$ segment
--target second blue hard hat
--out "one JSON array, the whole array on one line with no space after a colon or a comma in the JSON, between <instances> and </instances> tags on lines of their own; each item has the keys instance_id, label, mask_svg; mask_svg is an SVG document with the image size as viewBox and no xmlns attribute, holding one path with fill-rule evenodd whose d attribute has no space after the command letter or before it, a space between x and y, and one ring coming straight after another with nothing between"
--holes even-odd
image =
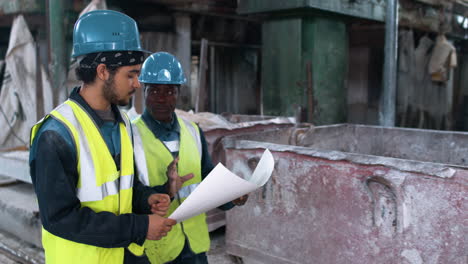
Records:
<instances>
[{"instance_id":1,"label":"second blue hard hat","mask_svg":"<svg viewBox=\"0 0 468 264\"><path fill-rule=\"evenodd\" d=\"M180 63L175 56L169 53L165 52L158 52L151 55L144 61L139 78L139 81L143 83L156 84L174 84L178 85L186 83L186 78L184 72Z\"/></svg>"}]
</instances>

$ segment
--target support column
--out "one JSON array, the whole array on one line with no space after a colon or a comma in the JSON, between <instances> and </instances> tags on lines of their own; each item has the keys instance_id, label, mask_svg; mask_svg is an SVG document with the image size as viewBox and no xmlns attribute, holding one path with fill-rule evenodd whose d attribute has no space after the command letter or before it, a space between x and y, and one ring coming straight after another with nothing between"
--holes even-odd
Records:
<instances>
[{"instance_id":1,"label":"support column","mask_svg":"<svg viewBox=\"0 0 468 264\"><path fill-rule=\"evenodd\" d=\"M346 97L345 82L348 60L348 38L345 23L336 17L326 17L307 15L298 17L279 17L267 21L263 23L262 85L263 112L267 115L281 115L293 116L298 108L306 109L313 107L313 116L306 119L318 125L346 122ZM312 106L309 99L311 94L313 98Z\"/></svg>"},{"instance_id":2,"label":"support column","mask_svg":"<svg viewBox=\"0 0 468 264\"><path fill-rule=\"evenodd\" d=\"M398 34L398 0L387 0L387 7L385 29L385 58L384 65L383 88L383 92L380 104L379 119L380 126L391 127L395 126L396 93L397 71L397 56Z\"/></svg>"},{"instance_id":3,"label":"support column","mask_svg":"<svg viewBox=\"0 0 468 264\"><path fill-rule=\"evenodd\" d=\"M176 47L177 53L177 57L181 63L184 70L184 73L188 81L181 88L181 102L183 108L187 109L194 105L189 99L195 96L191 96L192 91L190 90L191 66L191 20L188 14L179 13L175 15L175 25L177 37Z\"/></svg>"},{"instance_id":4,"label":"support column","mask_svg":"<svg viewBox=\"0 0 468 264\"><path fill-rule=\"evenodd\" d=\"M52 87L54 96L54 105L58 105L59 102L64 101L67 93L61 89L65 89L64 84L66 74L67 64L69 57L66 53L64 27L65 23L64 6L64 2L61 0L48 0L48 9L49 41L49 59L50 75L52 83Z\"/></svg>"}]
</instances>

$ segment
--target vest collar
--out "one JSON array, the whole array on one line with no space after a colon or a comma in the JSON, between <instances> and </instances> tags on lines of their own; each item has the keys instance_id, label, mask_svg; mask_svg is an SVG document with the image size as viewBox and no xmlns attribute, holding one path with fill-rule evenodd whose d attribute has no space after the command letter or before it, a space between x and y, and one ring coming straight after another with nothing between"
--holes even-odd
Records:
<instances>
[{"instance_id":1,"label":"vest collar","mask_svg":"<svg viewBox=\"0 0 468 264\"><path fill-rule=\"evenodd\" d=\"M169 132L175 132L179 134L180 134L180 128L179 123L178 123L176 114L173 111L172 115L172 119L171 123L164 123L154 119L149 112L145 109L143 115L142 113L142 118L145 123L148 127L155 135L159 139L164 133Z\"/></svg>"},{"instance_id":2,"label":"vest collar","mask_svg":"<svg viewBox=\"0 0 468 264\"><path fill-rule=\"evenodd\" d=\"M89 105L79 93L80 87L75 87L72 91L69 97L69 98L79 104L91 117L97 126L100 127L105 123ZM117 106L113 104L111 104L111 109L114 114L116 118L116 122L126 123L124 121Z\"/></svg>"}]
</instances>

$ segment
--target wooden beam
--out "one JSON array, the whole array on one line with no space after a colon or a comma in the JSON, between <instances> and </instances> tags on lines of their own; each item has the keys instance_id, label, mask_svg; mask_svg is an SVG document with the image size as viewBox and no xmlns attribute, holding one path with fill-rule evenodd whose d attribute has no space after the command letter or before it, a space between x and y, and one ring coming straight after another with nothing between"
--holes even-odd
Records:
<instances>
[{"instance_id":1,"label":"wooden beam","mask_svg":"<svg viewBox=\"0 0 468 264\"><path fill-rule=\"evenodd\" d=\"M27 14L23 14L27 24L31 31L38 30L36 29L41 28L45 27L46 23L46 19L43 14L35 13L36 14L25 13ZM0 12L0 27L11 27L14 19L16 15L14 14L8 14L2 15Z\"/></svg>"},{"instance_id":2,"label":"wooden beam","mask_svg":"<svg viewBox=\"0 0 468 264\"><path fill-rule=\"evenodd\" d=\"M441 15L440 11L434 7L425 5L420 3L416 3L411 0L400 0L401 7L399 13L399 22L401 26L406 26L411 28L415 28L423 31L436 32L440 32L441 20Z\"/></svg>"},{"instance_id":3,"label":"wooden beam","mask_svg":"<svg viewBox=\"0 0 468 264\"><path fill-rule=\"evenodd\" d=\"M261 45L250 44L236 43L218 42L209 41L209 46L216 46L233 48L250 49L261 49ZM201 45L201 41L198 41L195 40L191 41L192 45L197 45L197 46Z\"/></svg>"},{"instance_id":4,"label":"wooden beam","mask_svg":"<svg viewBox=\"0 0 468 264\"><path fill-rule=\"evenodd\" d=\"M451 7L454 1L456 0L414 0L412 1L419 2L425 4L436 6Z\"/></svg>"},{"instance_id":5,"label":"wooden beam","mask_svg":"<svg viewBox=\"0 0 468 264\"><path fill-rule=\"evenodd\" d=\"M175 13L175 29L177 37L177 41L175 44L177 50L176 55L180 62L187 80L185 84L182 85L180 93L179 107L183 109L188 109L193 108L194 105L190 102L193 95L190 90L191 84L191 80L190 76L191 70L191 18L188 14L182 13Z\"/></svg>"},{"instance_id":6,"label":"wooden beam","mask_svg":"<svg viewBox=\"0 0 468 264\"><path fill-rule=\"evenodd\" d=\"M332 0L287 0L282 1L260 0L245 0L239 2L238 13L243 14L263 13L280 12L301 9L312 9L345 15L348 16L380 21L384 21L385 17L385 1L354 1Z\"/></svg>"},{"instance_id":7,"label":"wooden beam","mask_svg":"<svg viewBox=\"0 0 468 264\"><path fill-rule=\"evenodd\" d=\"M0 15L17 14L21 13L25 13L44 12L44 5L39 4L43 1L33 0L0 0Z\"/></svg>"},{"instance_id":8,"label":"wooden beam","mask_svg":"<svg viewBox=\"0 0 468 264\"><path fill-rule=\"evenodd\" d=\"M400 25L424 31L438 33L445 33L456 38L466 39L467 32L458 25L456 21L456 15L468 17L468 5L462 4L453 0L447 1L442 4L434 5L438 3L436 0L400 0L400 4L399 21ZM450 6L446 4L450 2Z\"/></svg>"},{"instance_id":9,"label":"wooden beam","mask_svg":"<svg viewBox=\"0 0 468 264\"><path fill-rule=\"evenodd\" d=\"M208 40L204 39L202 39L201 43L201 47L199 65L199 86L197 95L196 100L195 112L201 112L206 111L205 107L206 93L206 82L208 66Z\"/></svg>"}]
</instances>

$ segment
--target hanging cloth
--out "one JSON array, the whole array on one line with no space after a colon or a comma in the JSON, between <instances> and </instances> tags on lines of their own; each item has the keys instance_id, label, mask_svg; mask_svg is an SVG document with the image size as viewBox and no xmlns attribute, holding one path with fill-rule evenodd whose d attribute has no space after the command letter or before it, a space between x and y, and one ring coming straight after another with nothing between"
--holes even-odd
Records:
<instances>
[{"instance_id":1,"label":"hanging cloth","mask_svg":"<svg viewBox=\"0 0 468 264\"><path fill-rule=\"evenodd\" d=\"M454 46L448 41L444 35L439 35L436 40L436 44L432 53L428 68L432 81L441 82L446 82L449 78L449 74L451 69L457 66L457 59L456 50Z\"/></svg>"}]
</instances>

